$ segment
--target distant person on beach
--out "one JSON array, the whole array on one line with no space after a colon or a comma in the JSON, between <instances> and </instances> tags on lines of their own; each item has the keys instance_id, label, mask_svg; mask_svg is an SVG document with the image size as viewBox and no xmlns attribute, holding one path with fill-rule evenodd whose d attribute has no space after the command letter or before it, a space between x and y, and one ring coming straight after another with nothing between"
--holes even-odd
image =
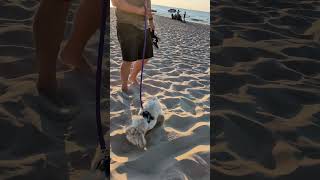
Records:
<instances>
[{"instance_id":1,"label":"distant person on beach","mask_svg":"<svg viewBox=\"0 0 320 180\"><path fill-rule=\"evenodd\" d=\"M36 48L36 60L39 66L39 71L38 69L39 76L37 86L39 93L48 97L55 97L57 93L56 64L60 47L64 37L65 23L69 7L69 2L66 0L41 0L39 8L35 15L34 20L33 28L35 48ZM100 0L82 0L79 9L75 16L73 31L70 38L61 52L60 57L62 62L78 70L83 73L93 73L91 67L82 55L85 46L90 37L93 35L98 28L100 23Z\"/></svg>"},{"instance_id":2,"label":"distant person on beach","mask_svg":"<svg viewBox=\"0 0 320 180\"><path fill-rule=\"evenodd\" d=\"M185 11L183 17L185 23L186 14L186 11Z\"/></svg>"},{"instance_id":3,"label":"distant person on beach","mask_svg":"<svg viewBox=\"0 0 320 180\"><path fill-rule=\"evenodd\" d=\"M182 16L181 18L180 10L178 10L176 15L176 19L180 21L182 21Z\"/></svg>"},{"instance_id":4,"label":"distant person on beach","mask_svg":"<svg viewBox=\"0 0 320 180\"><path fill-rule=\"evenodd\" d=\"M142 59L144 43L144 18L145 10L144 5L144 0L112 0L113 7L116 7L117 27L117 34L121 49L123 61L120 68L120 71L122 86L121 88L124 93L130 94L128 86L128 80L133 84L138 84L137 77L138 73L141 71ZM147 38L145 56L145 63L147 63L149 58L153 57L153 53L152 40L149 32ZM151 1L147 0L146 7L147 5L147 14L149 25L151 31L155 29L153 18L151 10ZM130 73L132 63L134 63L132 71Z\"/></svg>"}]
</instances>

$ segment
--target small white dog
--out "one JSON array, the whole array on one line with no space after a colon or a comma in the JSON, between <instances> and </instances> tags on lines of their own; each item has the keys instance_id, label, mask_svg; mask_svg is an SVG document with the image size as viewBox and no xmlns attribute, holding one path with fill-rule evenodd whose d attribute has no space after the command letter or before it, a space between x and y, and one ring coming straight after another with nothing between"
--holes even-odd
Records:
<instances>
[{"instance_id":1,"label":"small white dog","mask_svg":"<svg viewBox=\"0 0 320 180\"><path fill-rule=\"evenodd\" d=\"M145 148L147 143L145 137L146 133L150 130L154 128L156 124L162 122L164 119L163 111L162 110L161 105L157 97L153 97L153 98L148 101L148 102L144 103L144 110L140 109L139 113L142 117L138 119L132 121L131 125L126 128L126 137L129 142L141 148Z\"/></svg>"}]
</instances>

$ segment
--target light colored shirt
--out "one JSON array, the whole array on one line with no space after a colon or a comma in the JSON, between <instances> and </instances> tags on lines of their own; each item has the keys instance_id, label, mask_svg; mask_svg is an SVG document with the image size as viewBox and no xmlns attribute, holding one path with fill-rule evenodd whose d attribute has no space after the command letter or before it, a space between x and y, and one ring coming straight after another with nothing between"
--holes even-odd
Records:
<instances>
[{"instance_id":1,"label":"light colored shirt","mask_svg":"<svg viewBox=\"0 0 320 180\"><path fill-rule=\"evenodd\" d=\"M116 13L117 21L118 23L122 23L131 24L135 26L140 29L144 29L144 20L145 20L143 15L141 15L125 12L118 9L116 9ZM144 6L144 2L145 0L125 0L131 5L133 5L138 7L142 7ZM148 6L150 9L151 5L150 0L147 0L145 1L148 1Z\"/></svg>"}]
</instances>

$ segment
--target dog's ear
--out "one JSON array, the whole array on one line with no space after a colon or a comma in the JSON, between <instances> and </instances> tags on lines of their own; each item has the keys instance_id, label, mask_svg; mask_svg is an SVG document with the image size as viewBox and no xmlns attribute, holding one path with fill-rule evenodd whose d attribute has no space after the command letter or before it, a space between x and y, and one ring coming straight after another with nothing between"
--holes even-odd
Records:
<instances>
[{"instance_id":1,"label":"dog's ear","mask_svg":"<svg viewBox=\"0 0 320 180\"><path fill-rule=\"evenodd\" d=\"M163 124L164 120L164 115L160 114L157 119L157 124L160 124L158 125Z\"/></svg>"}]
</instances>

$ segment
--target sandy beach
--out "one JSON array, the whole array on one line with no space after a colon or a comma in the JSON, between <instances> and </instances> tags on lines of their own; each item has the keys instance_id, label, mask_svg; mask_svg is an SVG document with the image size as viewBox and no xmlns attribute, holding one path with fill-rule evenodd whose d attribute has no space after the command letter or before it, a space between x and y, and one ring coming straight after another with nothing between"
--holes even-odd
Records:
<instances>
[{"instance_id":1,"label":"sandy beach","mask_svg":"<svg viewBox=\"0 0 320 180\"><path fill-rule=\"evenodd\" d=\"M214 92L213 101L214 107L213 116L213 132L211 144L211 176L217 180L242 180L256 179L263 180L272 179L287 180L318 179L320 168L320 76L320 50L319 37L320 29L319 22L320 14L320 1L238 1L223 0L219 1L211 1L213 26L212 27L212 55L214 60L213 73Z\"/></svg>"},{"instance_id":2,"label":"sandy beach","mask_svg":"<svg viewBox=\"0 0 320 180\"><path fill-rule=\"evenodd\" d=\"M119 67L121 63L121 54L119 45L116 34L116 21L113 9L110 16L111 22L110 47L110 61L111 65L110 72L110 134L111 162L110 167L111 175L111 179L147 180L152 179L156 180L171 179L190 179L205 180L210 179L209 173L210 171L210 141L209 137L210 129L210 102L209 104L210 93L209 44L210 27L206 25L187 23L185 24L168 18L155 16L156 32L160 38L159 49L154 49L155 56L145 68L144 77L143 96L144 101L153 96L157 96L164 107L165 120L162 126L157 127L150 132L147 136L147 150L142 150L128 143L125 137L124 127L131 123L131 119L136 117L139 109L139 87L132 87L134 95L129 97L123 96L121 92Z\"/></svg>"},{"instance_id":3,"label":"sandy beach","mask_svg":"<svg viewBox=\"0 0 320 180\"><path fill-rule=\"evenodd\" d=\"M41 180L78 180L86 176L89 171L91 161L94 155L97 143L96 138L95 109L95 78L84 76L63 66L59 62L57 66L57 75L59 83L62 87L60 101L65 105L61 106L57 106L38 94L36 87L37 73L35 59L35 51L32 38L32 27L33 17L38 5L38 1L32 0L27 1L0 1L0 8L0 121L0 179L5 180L24 180L28 179ZM91 64L95 65L97 53L98 31L90 41L85 51L85 55ZM73 16L78 5L75 1L72 5L68 18L66 37L70 34ZM106 106L102 116L106 117Z\"/></svg>"}]
</instances>

